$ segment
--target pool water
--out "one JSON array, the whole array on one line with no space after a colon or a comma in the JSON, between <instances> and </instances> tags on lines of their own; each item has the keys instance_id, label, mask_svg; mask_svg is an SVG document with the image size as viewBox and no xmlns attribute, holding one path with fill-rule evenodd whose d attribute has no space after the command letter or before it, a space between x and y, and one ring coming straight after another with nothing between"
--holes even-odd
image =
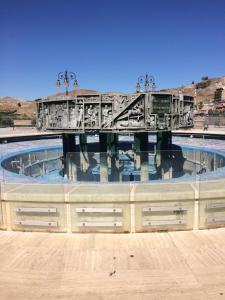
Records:
<instances>
[{"instance_id":1,"label":"pool water","mask_svg":"<svg viewBox=\"0 0 225 300\"><path fill-rule=\"evenodd\" d=\"M57 163L52 163L52 167L47 171L38 176L27 176L20 172L22 171L15 172L6 167L5 161L8 159L11 166L14 159L14 163L18 162L20 157L30 153L34 156L38 153L51 152L57 154L59 158L62 154L62 141L60 138L44 140L38 140L30 142L19 142L0 145L0 159L1 163L0 172L0 180L16 182L25 182L60 183L67 183L72 181L62 176L61 163L58 158ZM203 162L206 166L203 172L198 171L182 172L182 174L173 174L173 178L167 180L179 181L186 180L193 180L200 177L203 180L222 178L225 177L225 142L224 140L178 137L173 137L173 144L177 145L182 148L183 154L190 160L189 164L192 164L190 157L195 157L195 153L201 153L199 157L203 157ZM123 151L119 151L119 158L120 180L124 182L129 181L132 174L132 180L136 181L140 181L140 170L135 168L135 163L131 154ZM84 175L80 177L80 181L84 181L99 182L100 172L100 153L92 153L92 164ZM149 182L156 181L166 181L159 178L155 164L155 154L151 151L148 155L148 160ZM207 156L211 159L216 156L220 159L219 163L216 168L209 167ZM156 142L156 136L150 134L149 141L152 144ZM128 141L132 142L132 137L126 136L122 136L121 141ZM95 136L91 136L88 142L96 142L97 138ZM109 178L111 174L111 170L109 167ZM37 168L41 168L41 164L40 162Z\"/></svg>"}]
</instances>

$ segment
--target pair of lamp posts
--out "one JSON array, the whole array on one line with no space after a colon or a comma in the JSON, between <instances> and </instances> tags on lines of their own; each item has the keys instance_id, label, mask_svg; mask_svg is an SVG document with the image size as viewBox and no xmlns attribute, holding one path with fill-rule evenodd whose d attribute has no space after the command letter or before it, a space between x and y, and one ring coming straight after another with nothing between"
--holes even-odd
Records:
<instances>
[{"instance_id":1,"label":"pair of lamp posts","mask_svg":"<svg viewBox=\"0 0 225 300\"><path fill-rule=\"evenodd\" d=\"M142 75L138 77L137 85L136 86L136 91L137 93L141 93L143 91L147 93L150 91L154 92L156 90L156 86L154 77L153 76L146 73L146 75ZM66 88L66 95L68 95L68 89L71 81L73 81L73 87L76 88L78 87L78 82L76 76L77 75L73 72L70 72L66 70L63 72L58 73L58 78L56 84L57 87L59 88L63 86Z\"/></svg>"}]
</instances>

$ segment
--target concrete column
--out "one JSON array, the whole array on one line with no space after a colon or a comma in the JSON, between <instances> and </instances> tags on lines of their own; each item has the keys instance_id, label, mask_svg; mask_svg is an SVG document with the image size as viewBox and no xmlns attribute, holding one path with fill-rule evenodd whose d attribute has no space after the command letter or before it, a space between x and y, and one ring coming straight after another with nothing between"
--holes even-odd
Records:
<instances>
[{"instance_id":1,"label":"concrete column","mask_svg":"<svg viewBox=\"0 0 225 300\"><path fill-rule=\"evenodd\" d=\"M134 134L134 145L135 157L135 161L136 169L140 169L140 181L148 181L149 179L149 173L148 150L148 133L146 132L139 132Z\"/></svg>"},{"instance_id":2,"label":"concrete column","mask_svg":"<svg viewBox=\"0 0 225 300\"><path fill-rule=\"evenodd\" d=\"M75 145L76 141L75 138L75 134L68 134L66 133L62 135L63 141L63 150L64 170L64 176L67 176L67 178L75 180L77 180L77 164L75 154L76 156L75 149Z\"/></svg>"},{"instance_id":3,"label":"concrete column","mask_svg":"<svg viewBox=\"0 0 225 300\"><path fill-rule=\"evenodd\" d=\"M80 153L80 168L82 172L86 172L89 166L89 161L87 147L87 135L85 134L79 134Z\"/></svg>"},{"instance_id":4,"label":"concrete column","mask_svg":"<svg viewBox=\"0 0 225 300\"><path fill-rule=\"evenodd\" d=\"M111 168L111 173L110 180L113 181L119 181L119 171L118 150L118 135L114 133L101 133L99 134L100 154L100 181L103 182L109 182L108 169Z\"/></svg>"},{"instance_id":5,"label":"concrete column","mask_svg":"<svg viewBox=\"0 0 225 300\"><path fill-rule=\"evenodd\" d=\"M171 131L160 131L156 133L158 134L157 135L156 152L155 163L158 175L163 179L168 179L172 178L172 163L171 159L172 141L172 135Z\"/></svg>"},{"instance_id":6,"label":"concrete column","mask_svg":"<svg viewBox=\"0 0 225 300\"><path fill-rule=\"evenodd\" d=\"M99 134L100 156L100 182L108 182L108 172L107 155L107 134L105 133L101 133Z\"/></svg>"},{"instance_id":7,"label":"concrete column","mask_svg":"<svg viewBox=\"0 0 225 300\"><path fill-rule=\"evenodd\" d=\"M107 133L107 156L108 167L112 168L111 169L111 181L119 181L119 166L118 147L118 134L114 133Z\"/></svg>"}]
</instances>

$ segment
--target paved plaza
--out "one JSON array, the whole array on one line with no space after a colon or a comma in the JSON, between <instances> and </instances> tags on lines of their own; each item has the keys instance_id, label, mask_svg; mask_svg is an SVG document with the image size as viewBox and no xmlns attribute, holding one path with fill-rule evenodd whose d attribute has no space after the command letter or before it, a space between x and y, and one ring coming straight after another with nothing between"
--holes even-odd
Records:
<instances>
[{"instance_id":1,"label":"paved plaza","mask_svg":"<svg viewBox=\"0 0 225 300\"><path fill-rule=\"evenodd\" d=\"M38 299L47 300L66 299L93 300L119 300L133 299L137 300L150 299L190 299L194 300L219 299L225 299L225 229L163 233L137 234L78 234L74 235L68 234L10 232L0 231L0 252L1 258L0 269L1 273L0 290L0 300L33 300Z\"/></svg>"}]
</instances>

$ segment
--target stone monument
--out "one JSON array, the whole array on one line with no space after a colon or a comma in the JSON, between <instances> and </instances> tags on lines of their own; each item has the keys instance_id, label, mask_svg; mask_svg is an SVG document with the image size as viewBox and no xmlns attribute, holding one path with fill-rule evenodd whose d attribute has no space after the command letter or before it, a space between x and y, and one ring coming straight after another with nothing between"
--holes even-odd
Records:
<instances>
[{"instance_id":1,"label":"stone monument","mask_svg":"<svg viewBox=\"0 0 225 300\"><path fill-rule=\"evenodd\" d=\"M110 168L115 180L119 180L118 147L118 136L122 133L133 134L134 138L133 149L136 163L140 170L141 181L148 181L149 176L148 171L148 133L155 132L157 136L155 160L157 171L161 174L162 178L167 178L170 171L170 167L172 139L171 131L181 128L186 128L193 127L193 111L194 101L193 97L181 94L175 94L153 91L155 92L117 93L79 94L73 96L67 95L38 99L36 100L37 108L37 129L45 131L54 131L62 134L63 140L63 153L64 173L68 178L76 180L77 170L82 165L83 171L88 170L87 135L92 133L99 135L100 168L100 182L106 182L110 179L108 169ZM78 135L80 147L79 154L75 149L75 135ZM72 156L77 159L70 159ZM74 155L68 155L74 152Z\"/></svg>"}]
</instances>

